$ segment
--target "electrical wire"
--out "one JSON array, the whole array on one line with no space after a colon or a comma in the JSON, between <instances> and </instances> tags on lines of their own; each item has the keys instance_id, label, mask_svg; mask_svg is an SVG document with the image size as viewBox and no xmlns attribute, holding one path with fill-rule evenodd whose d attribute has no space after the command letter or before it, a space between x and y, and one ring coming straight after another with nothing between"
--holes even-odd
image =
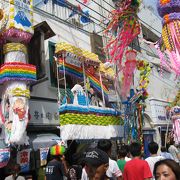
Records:
<instances>
[{"instance_id":1,"label":"electrical wire","mask_svg":"<svg viewBox=\"0 0 180 180\"><path fill-rule=\"evenodd\" d=\"M110 4L107 2L105 1L107 0L101 0L104 2L108 5L114 9L116 8L114 7Z\"/></svg>"},{"instance_id":2,"label":"electrical wire","mask_svg":"<svg viewBox=\"0 0 180 180\"><path fill-rule=\"evenodd\" d=\"M110 11L105 8L100 4L95 1L96 0L90 0L99 6L103 9L110 13L112 12Z\"/></svg>"},{"instance_id":3,"label":"electrical wire","mask_svg":"<svg viewBox=\"0 0 180 180\"><path fill-rule=\"evenodd\" d=\"M101 26L102 22L98 19L90 15L88 16L82 12L78 10L76 10L76 6L72 6L72 5L68 3L66 7L70 10L72 10L74 7L74 10L78 15L85 16L90 19L90 22L92 22L98 26L105 30L105 27ZM34 6L33 5L33 9L37 9L35 10L39 9L41 12L45 10L43 10L41 9ZM27 9L18 5L15 6L22 8L20 9L22 9L26 10ZM3 2L1 2L0 3L3 3L4 2L9 3L8 0L3 0ZM99 24L92 20L93 19L99 22ZM64 20L59 17L58 18L60 19L64 21L66 20ZM46 11L45 12L49 14L51 14ZM102 23L105 25L107 24ZM78 26L73 25L76 27ZM67 22L70 24L68 21ZM54 14L53 16L55 16ZM14 6L14 3L13 4Z\"/></svg>"},{"instance_id":4,"label":"electrical wire","mask_svg":"<svg viewBox=\"0 0 180 180\"><path fill-rule=\"evenodd\" d=\"M94 12L104 18L106 19L108 18L104 16L98 12L94 10L88 6L84 4L78 0L74 0L76 1L82 5L86 7ZM97 20L100 22L102 21ZM104 25L105 25L105 24L104 23Z\"/></svg>"},{"instance_id":5,"label":"electrical wire","mask_svg":"<svg viewBox=\"0 0 180 180\"><path fill-rule=\"evenodd\" d=\"M65 24L69 26L74 27L74 25L56 16L51 14L52 13L48 13L36 7L34 7L35 12L36 12L45 17L47 17L54 20ZM165 81L164 81L157 76L156 76L153 74L151 75L159 79L161 82L166 83L171 87L173 88L175 87L171 85ZM81 31L88 34L92 34L87 31L83 29L76 26L75 27L77 28ZM157 56L153 51L151 52L141 47L140 47L141 49L149 53L151 53L155 55L156 56ZM176 84L174 81L168 80L170 81ZM9 3L8 1L5 2ZM149 63L153 64L150 62L149 62Z\"/></svg>"}]
</instances>

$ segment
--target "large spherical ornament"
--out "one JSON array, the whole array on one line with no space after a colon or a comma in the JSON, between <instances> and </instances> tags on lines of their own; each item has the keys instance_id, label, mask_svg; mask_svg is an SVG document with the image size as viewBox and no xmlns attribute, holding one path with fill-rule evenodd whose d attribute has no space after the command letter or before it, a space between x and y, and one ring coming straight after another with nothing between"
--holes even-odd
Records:
<instances>
[{"instance_id":1,"label":"large spherical ornament","mask_svg":"<svg viewBox=\"0 0 180 180\"><path fill-rule=\"evenodd\" d=\"M179 0L158 0L157 6L158 12L161 17L163 17L167 14L168 14L176 12L180 12L180 4Z\"/></svg>"}]
</instances>

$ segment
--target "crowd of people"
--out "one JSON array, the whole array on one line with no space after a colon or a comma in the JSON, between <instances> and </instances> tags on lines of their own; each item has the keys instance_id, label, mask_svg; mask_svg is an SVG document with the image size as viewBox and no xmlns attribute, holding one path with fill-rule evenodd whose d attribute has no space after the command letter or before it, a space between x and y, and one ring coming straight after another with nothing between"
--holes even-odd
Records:
<instances>
[{"instance_id":1,"label":"crowd of people","mask_svg":"<svg viewBox=\"0 0 180 180\"><path fill-rule=\"evenodd\" d=\"M180 153L177 147L172 144L169 148L167 153L166 147L161 147L161 151L159 154L159 145L155 142L149 142L148 147L150 153L150 157L144 159L142 155L142 147L140 143L136 142L131 143L129 146L123 144L118 151L118 157L114 161L111 157L112 144L110 140L100 140L95 148L91 148L85 151L82 156L79 156L78 163L74 163L69 166L64 156L59 160L56 156L47 164L45 172L45 179L48 180L64 179L71 180L155 180L180 180L180 164L179 166L180 158Z\"/></svg>"},{"instance_id":2,"label":"crowd of people","mask_svg":"<svg viewBox=\"0 0 180 180\"><path fill-rule=\"evenodd\" d=\"M111 156L112 144L110 140L99 140L96 147L87 148L79 153L74 153L73 148L64 155L62 156L51 156L51 158L44 169L44 176L43 176L37 180L180 180L180 152L178 148L173 144L171 144L167 151L166 147L161 146L161 150L159 150L159 145L155 142L151 142L148 144L148 148L150 155L148 158L144 158L142 152L142 147L140 143L134 142L129 145L122 144L118 150L117 154L118 154L117 158L112 159ZM26 179L19 174L20 170L20 166L16 165L15 164L13 174L5 178L5 180L21 180Z\"/></svg>"}]
</instances>

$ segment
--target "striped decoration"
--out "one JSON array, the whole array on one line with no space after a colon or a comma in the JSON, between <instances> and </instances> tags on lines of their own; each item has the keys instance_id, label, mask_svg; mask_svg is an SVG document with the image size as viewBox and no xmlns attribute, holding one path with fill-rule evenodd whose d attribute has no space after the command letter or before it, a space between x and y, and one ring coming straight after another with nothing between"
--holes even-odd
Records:
<instances>
[{"instance_id":1,"label":"striped decoration","mask_svg":"<svg viewBox=\"0 0 180 180\"><path fill-rule=\"evenodd\" d=\"M63 155L65 152L65 147L60 145L55 145L51 147L50 150L50 154L54 156L61 155Z\"/></svg>"},{"instance_id":2,"label":"striped decoration","mask_svg":"<svg viewBox=\"0 0 180 180\"><path fill-rule=\"evenodd\" d=\"M64 64L66 73L74 76L78 78L83 78L83 69L73 65L69 64L68 65L65 61ZM86 72L86 77L88 77L90 81L90 83L93 87L94 88L99 92L101 93L101 85L100 80L93 75L91 74L87 71ZM104 85L102 85L105 97L106 99L108 96L108 90L106 86ZM61 65L59 70L61 71L59 72L63 72L63 64L62 59L59 59L59 64Z\"/></svg>"},{"instance_id":3,"label":"striped decoration","mask_svg":"<svg viewBox=\"0 0 180 180\"><path fill-rule=\"evenodd\" d=\"M33 65L28 64L19 62L11 62L7 63L4 63L0 68L0 83L4 83L6 81L16 80L25 81L35 81L36 79L36 67Z\"/></svg>"},{"instance_id":4,"label":"striped decoration","mask_svg":"<svg viewBox=\"0 0 180 180\"><path fill-rule=\"evenodd\" d=\"M66 113L64 114L60 114L60 124L61 126L70 124L83 125L97 125L101 126L116 125L123 125L124 122L120 116L108 116L104 114L105 115L90 114L72 113Z\"/></svg>"}]
</instances>

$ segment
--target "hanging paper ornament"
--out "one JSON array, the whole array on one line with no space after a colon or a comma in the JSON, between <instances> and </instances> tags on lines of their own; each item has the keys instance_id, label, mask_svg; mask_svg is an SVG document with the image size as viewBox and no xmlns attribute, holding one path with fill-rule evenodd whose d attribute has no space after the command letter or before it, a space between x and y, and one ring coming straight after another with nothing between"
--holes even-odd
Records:
<instances>
[{"instance_id":1,"label":"hanging paper ornament","mask_svg":"<svg viewBox=\"0 0 180 180\"><path fill-rule=\"evenodd\" d=\"M2 20L4 15L3 10L4 9L0 9L0 22Z\"/></svg>"},{"instance_id":2,"label":"hanging paper ornament","mask_svg":"<svg viewBox=\"0 0 180 180\"><path fill-rule=\"evenodd\" d=\"M22 1L21 2L21 6L14 2L14 0L4 3L0 4L0 8L3 9L3 17L1 21L0 22L0 30L1 28L0 35L1 41L19 42L28 43L32 37L33 33L34 33L33 24L33 13L32 6L33 2L32 0ZM23 12L21 7L25 7L27 8L23 8Z\"/></svg>"},{"instance_id":3,"label":"hanging paper ornament","mask_svg":"<svg viewBox=\"0 0 180 180\"><path fill-rule=\"evenodd\" d=\"M140 72L140 77L138 90L141 91L142 91L142 98L145 99L146 99L148 95L147 90L146 90L149 83L149 77L151 70L150 64L146 61L142 60L141 61L137 61L137 68Z\"/></svg>"},{"instance_id":4,"label":"hanging paper ornament","mask_svg":"<svg viewBox=\"0 0 180 180\"><path fill-rule=\"evenodd\" d=\"M122 59L124 51L129 45L133 40L133 39L137 37L140 32L140 25L138 21L138 19L136 15L138 10L139 4L128 0L124 0L126 1L121 2L117 9L112 11L111 14L111 20L106 29L105 32L107 36L110 35L110 40L106 47L106 48L110 55L113 62L117 64L119 72L122 68ZM113 37L114 32L118 33L115 33L115 37Z\"/></svg>"},{"instance_id":5,"label":"hanging paper ornament","mask_svg":"<svg viewBox=\"0 0 180 180\"><path fill-rule=\"evenodd\" d=\"M176 144L180 144L180 107L178 106L176 106L172 108L171 111L171 117L173 124L173 134L174 140Z\"/></svg>"},{"instance_id":6,"label":"hanging paper ornament","mask_svg":"<svg viewBox=\"0 0 180 180\"><path fill-rule=\"evenodd\" d=\"M126 97L127 93L129 93L130 87L132 83L133 74L136 67L136 55L137 55L136 51L132 50L128 50L126 53L126 59L125 66L123 70L123 75L122 90L121 89L122 96Z\"/></svg>"},{"instance_id":7,"label":"hanging paper ornament","mask_svg":"<svg viewBox=\"0 0 180 180\"><path fill-rule=\"evenodd\" d=\"M158 53L163 64L167 64L171 70L172 69L177 75L180 75L180 30L179 32L180 26L180 10L179 12L180 6L180 2L177 0L168 0L164 1L162 0L158 0L157 7L159 15L163 18L162 21L163 28L162 29L162 40L156 47L158 51ZM162 53L161 55L160 49L162 50L161 46L165 46L164 52L167 54L170 60L170 63L166 61L163 55Z\"/></svg>"}]
</instances>

